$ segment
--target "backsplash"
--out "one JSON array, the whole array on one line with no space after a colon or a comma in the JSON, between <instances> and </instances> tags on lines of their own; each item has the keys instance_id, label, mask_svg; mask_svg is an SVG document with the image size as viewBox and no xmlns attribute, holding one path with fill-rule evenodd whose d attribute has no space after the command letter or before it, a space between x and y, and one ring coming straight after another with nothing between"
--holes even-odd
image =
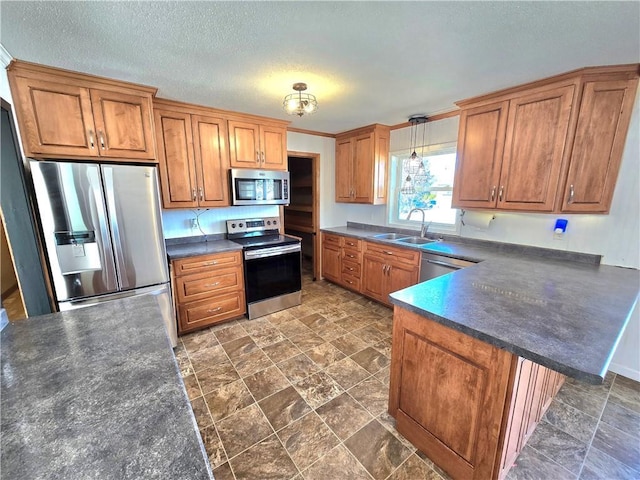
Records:
<instances>
[{"instance_id":1,"label":"backsplash","mask_svg":"<svg viewBox=\"0 0 640 480\"><path fill-rule=\"evenodd\" d=\"M164 239L208 235L226 233L226 221L231 219L269 217L275 217L279 216L279 207L276 205L269 205L265 206L249 206L219 207L207 209L196 209L162 210ZM192 225L192 219L198 219L198 225L194 228Z\"/></svg>"}]
</instances>

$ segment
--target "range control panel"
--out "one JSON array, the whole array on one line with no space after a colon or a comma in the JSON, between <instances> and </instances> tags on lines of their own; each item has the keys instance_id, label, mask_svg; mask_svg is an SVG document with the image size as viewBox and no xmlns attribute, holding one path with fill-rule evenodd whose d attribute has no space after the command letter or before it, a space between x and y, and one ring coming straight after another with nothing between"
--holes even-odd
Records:
<instances>
[{"instance_id":1,"label":"range control panel","mask_svg":"<svg viewBox=\"0 0 640 480\"><path fill-rule=\"evenodd\" d=\"M267 218L249 219L245 219L227 220L227 234L234 234L254 232L259 232L277 229L279 228L279 217L265 217Z\"/></svg>"}]
</instances>

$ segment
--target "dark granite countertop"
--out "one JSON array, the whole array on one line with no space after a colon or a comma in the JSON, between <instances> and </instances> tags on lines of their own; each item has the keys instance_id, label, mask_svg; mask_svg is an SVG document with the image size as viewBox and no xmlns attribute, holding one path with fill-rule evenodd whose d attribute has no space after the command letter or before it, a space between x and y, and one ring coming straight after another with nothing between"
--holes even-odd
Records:
<instances>
[{"instance_id":1,"label":"dark granite countertop","mask_svg":"<svg viewBox=\"0 0 640 480\"><path fill-rule=\"evenodd\" d=\"M162 321L157 303L152 295L112 301L111 303L21 320L10 324L1 333L1 430L1 478L12 479L73 479L89 478L112 479L209 479L213 477Z\"/></svg>"},{"instance_id":2,"label":"dark granite countertop","mask_svg":"<svg viewBox=\"0 0 640 480\"><path fill-rule=\"evenodd\" d=\"M422 251L482 262L474 266L433 279L391 294L391 301L397 305L564 374L594 384L601 383L638 297L640 274L639 270L600 265L598 256L559 251L546 254L549 250L500 244L493 249L485 242L479 246L446 241L434 242L418 248ZM329 232L377 241L372 236L385 231L345 227L322 229Z\"/></svg>"},{"instance_id":3,"label":"dark granite countertop","mask_svg":"<svg viewBox=\"0 0 640 480\"><path fill-rule=\"evenodd\" d=\"M240 244L221 238L194 237L191 241L185 240L179 243L175 241L166 241L166 250L169 260L173 260L195 256L212 254L230 251L239 251L243 249Z\"/></svg>"}]
</instances>

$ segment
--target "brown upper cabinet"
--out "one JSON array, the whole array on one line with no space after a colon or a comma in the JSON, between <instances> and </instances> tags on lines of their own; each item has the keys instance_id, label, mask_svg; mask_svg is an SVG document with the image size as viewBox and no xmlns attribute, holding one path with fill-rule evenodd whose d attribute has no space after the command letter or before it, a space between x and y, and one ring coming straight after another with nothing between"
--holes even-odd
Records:
<instances>
[{"instance_id":1,"label":"brown upper cabinet","mask_svg":"<svg viewBox=\"0 0 640 480\"><path fill-rule=\"evenodd\" d=\"M235 118L230 118L228 122L230 162L231 168L252 168L278 170L287 170L288 165L287 158L287 137L286 126L288 122L278 122L268 119L263 122L251 119Z\"/></svg>"},{"instance_id":2,"label":"brown upper cabinet","mask_svg":"<svg viewBox=\"0 0 640 480\"><path fill-rule=\"evenodd\" d=\"M457 103L461 108L457 159L452 206L460 208L483 208L519 211L605 213L609 210L620 164L638 82L638 64L608 67L591 67Z\"/></svg>"},{"instance_id":3,"label":"brown upper cabinet","mask_svg":"<svg viewBox=\"0 0 640 480\"><path fill-rule=\"evenodd\" d=\"M387 190L387 170L389 159L389 145L390 131L389 127L378 124L338 134L336 140L335 172L336 176L336 202L372 204L386 204Z\"/></svg>"},{"instance_id":4,"label":"brown upper cabinet","mask_svg":"<svg viewBox=\"0 0 640 480\"><path fill-rule=\"evenodd\" d=\"M138 161L155 161L155 147L153 139L152 98L156 92L155 88L118 81L15 60L8 66L8 75L25 155L34 158L86 158L101 157L111 159L132 159Z\"/></svg>"},{"instance_id":5,"label":"brown upper cabinet","mask_svg":"<svg viewBox=\"0 0 640 480\"><path fill-rule=\"evenodd\" d=\"M159 166L162 190L163 207L167 209L172 208L188 208L229 206L228 179L229 160L227 144L227 121L215 111L192 105L160 99L155 99L154 104L154 113Z\"/></svg>"}]
</instances>

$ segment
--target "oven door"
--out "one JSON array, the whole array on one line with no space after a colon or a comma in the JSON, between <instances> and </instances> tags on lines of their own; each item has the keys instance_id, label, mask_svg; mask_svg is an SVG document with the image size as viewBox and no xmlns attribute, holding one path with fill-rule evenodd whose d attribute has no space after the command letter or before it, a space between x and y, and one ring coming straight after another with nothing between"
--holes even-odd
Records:
<instances>
[{"instance_id":1,"label":"oven door","mask_svg":"<svg viewBox=\"0 0 640 480\"><path fill-rule=\"evenodd\" d=\"M299 244L267 248L245 251L244 271L245 275L245 291L248 304L274 297L300 291L301 287L301 248Z\"/></svg>"}]
</instances>

